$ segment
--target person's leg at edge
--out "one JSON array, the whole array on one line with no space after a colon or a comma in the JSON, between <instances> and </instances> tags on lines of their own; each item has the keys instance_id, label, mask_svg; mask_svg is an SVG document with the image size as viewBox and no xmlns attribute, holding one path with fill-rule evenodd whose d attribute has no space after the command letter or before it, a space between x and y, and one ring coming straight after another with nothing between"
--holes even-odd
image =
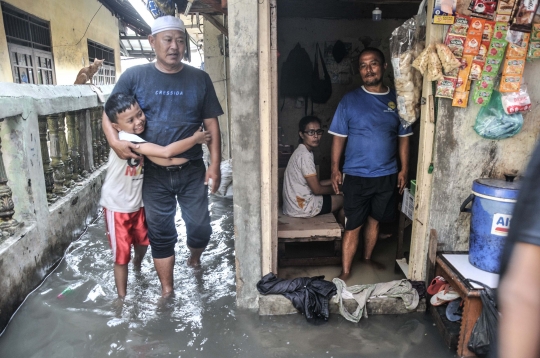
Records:
<instances>
[{"instance_id":1,"label":"person's leg at edge","mask_svg":"<svg viewBox=\"0 0 540 358\"><path fill-rule=\"evenodd\" d=\"M187 265L190 267L195 268L199 268L201 264L200 258L205 249L206 248L193 248L188 246L188 247L190 251L190 255L188 259L187 260Z\"/></svg>"},{"instance_id":2,"label":"person's leg at edge","mask_svg":"<svg viewBox=\"0 0 540 358\"><path fill-rule=\"evenodd\" d=\"M372 253L376 244L378 238L379 232L379 222L368 215L367 221L365 226L364 239L365 244L364 249L364 253L363 260L371 260Z\"/></svg>"},{"instance_id":3,"label":"person's leg at edge","mask_svg":"<svg viewBox=\"0 0 540 358\"><path fill-rule=\"evenodd\" d=\"M125 298L127 289L128 269L128 265L126 264L119 264L115 263L114 266L114 272L115 284L117 289L118 297L119 298L123 300Z\"/></svg>"},{"instance_id":4,"label":"person's leg at edge","mask_svg":"<svg viewBox=\"0 0 540 358\"><path fill-rule=\"evenodd\" d=\"M140 271L141 267L142 261L147 251L148 246L146 245L136 245L138 244L134 245L134 253L133 264L134 268L136 271Z\"/></svg>"},{"instance_id":5,"label":"person's leg at edge","mask_svg":"<svg viewBox=\"0 0 540 358\"><path fill-rule=\"evenodd\" d=\"M174 290L173 285L173 273L175 260L175 256L174 255L164 258L153 258L154 265L159 279L161 284L162 290L162 297L164 298L168 297L172 294Z\"/></svg>"},{"instance_id":6,"label":"person's leg at edge","mask_svg":"<svg viewBox=\"0 0 540 358\"><path fill-rule=\"evenodd\" d=\"M358 247L359 237L361 226L357 228L352 230L346 230L342 242L342 269L341 273L338 278L345 281L350 277L352 264L355 255Z\"/></svg>"},{"instance_id":7,"label":"person's leg at edge","mask_svg":"<svg viewBox=\"0 0 540 358\"><path fill-rule=\"evenodd\" d=\"M345 226L345 216L343 206L344 201L343 196L344 195L331 195L332 204L332 208L331 210L334 214L339 223L343 226Z\"/></svg>"}]
</instances>

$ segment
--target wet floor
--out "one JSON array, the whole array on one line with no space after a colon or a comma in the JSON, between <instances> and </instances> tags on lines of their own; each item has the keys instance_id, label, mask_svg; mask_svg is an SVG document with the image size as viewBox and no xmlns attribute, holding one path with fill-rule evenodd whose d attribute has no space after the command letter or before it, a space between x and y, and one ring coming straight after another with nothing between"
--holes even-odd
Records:
<instances>
[{"instance_id":1,"label":"wet floor","mask_svg":"<svg viewBox=\"0 0 540 358\"><path fill-rule=\"evenodd\" d=\"M145 258L140 275L130 272L126 302L122 308L115 307L116 294L112 269L111 254L104 231L103 217L96 221L78 241L72 244L58 268L30 295L0 338L0 358L59 357L359 357L454 357L454 353L447 349L428 315L417 313L405 315L371 316L356 325L334 314L326 325L312 326L300 315L261 317L256 313L237 309L235 305L235 280L232 200L213 198L211 202L213 237L202 259L203 269L195 272L184 265L188 254L185 244L185 229L179 217L177 224L181 239L176 249L175 283L176 295L168 304L159 303L160 287L149 253Z\"/></svg>"}]
</instances>

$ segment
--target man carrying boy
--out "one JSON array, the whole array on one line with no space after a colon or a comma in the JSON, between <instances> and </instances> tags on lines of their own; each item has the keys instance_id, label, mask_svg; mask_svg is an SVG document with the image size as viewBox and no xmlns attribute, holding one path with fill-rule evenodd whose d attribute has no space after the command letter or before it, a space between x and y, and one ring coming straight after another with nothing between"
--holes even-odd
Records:
<instances>
[{"instance_id":1,"label":"man carrying boy","mask_svg":"<svg viewBox=\"0 0 540 358\"><path fill-rule=\"evenodd\" d=\"M128 266L131 256L131 246L134 247L134 267L139 270L149 242L142 199L143 169L143 160L122 160L111 150L109 158L107 174L102 189L100 204L104 207L108 238L112 249L115 263L114 268L115 282L119 298L123 299L126 295L128 272ZM113 127L118 133L119 139L138 143L137 153L144 155L152 162L161 165L167 165L173 156L185 152L197 144L201 144L210 140L210 134L199 130L190 137L173 143L165 147L147 142L138 136L145 130L146 117L133 96L122 94L115 94L110 97L105 106L105 111Z\"/></svg>"},{"instance_id":2,"label":"man carrying boy","mask_svg":"<svg viewBox=\"0 0 540 358\"><path fill-rule=\"evenodd\" d=\"M212 192L216 191L220 183L221 143L218 116L223 114L210 77L204 72L182 63L186 45L185 26L181 20L172 16L164 16L155 20L149 41L156 54L156 62L132 67L126 70L119 79L112 93L130 93L136 98L147 118L147 128L141 137L148 142L165 145L188 137L203 124L206 131L210 133L212 138L208 145L211 157L210 167L206 170L202 157L202 146L198 145L171 159L170 164L164 165L146 161L143 195L149 237L154 263L161 285L163 298L173 293L174 250L178 237L175 219L177 202L180 207L186 227L187 243L190 253L187 264L193 267L199 266L201 255L209 241L212 231L208 209L208 189L205 185L212 179ZM136 145L120 139L105 114L103 120L103 130L112 149L121 159L138 158L131 150L136 149Z\"/></svg>"}]
</instances>

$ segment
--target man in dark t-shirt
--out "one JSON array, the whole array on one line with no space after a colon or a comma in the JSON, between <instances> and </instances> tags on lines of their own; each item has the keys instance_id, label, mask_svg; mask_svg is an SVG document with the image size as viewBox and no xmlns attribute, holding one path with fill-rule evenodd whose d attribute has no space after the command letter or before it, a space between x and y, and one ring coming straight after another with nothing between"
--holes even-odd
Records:
<instances>
[{"instance_id":1,"label":"man in dark t-shirt","mask_svg":"<svg viewBox=\"0 0 540 358\"><path fill-rule=\"evenodd\" d=\"M161 166L147 160L144 166L143 199L150 243L155 267L162 286L162 296L167 298L173 291L174 248L178 237L175 222L176 206L178 201L186 227L187 243L190 253L187 264L192 267L199 266L202 253L209 241L212 232L208 209L208 193L206 185L211 183L211 192L215 193L220 183L221 144L219 124L217 117L223 113L210 78L207 73L181 63L186 45L185 26L181 20L170 15L155 19L149 41L156 54L156 62L130 68L123 73L111 93L126 93L135 96L146 117L146 129L140 136L147 141L163 146L189 137L202 126L211 134L211 141L208 145L212 161L206 171L202 158L202 148L199 144L171 159L171 166ZM138 145L119 140L105 113L103 119L103 129L112 148L121 159L141 159L130 149L136 149Z\"/></svg>"},{"instance_id":2,"label":"man in dark t-shirt","mask_svg":"<svg viewBox=\"0 0 540 358\"><path fill-rule=\"evenodd\" d=\"M501 262L501 280L498 291L498 303L501 314L499 322L498 343L498 357L509 357L530 358L540 356L540 142L534 152L527 169L513 214L512 220Z\"/></svg>"}]
</instances>

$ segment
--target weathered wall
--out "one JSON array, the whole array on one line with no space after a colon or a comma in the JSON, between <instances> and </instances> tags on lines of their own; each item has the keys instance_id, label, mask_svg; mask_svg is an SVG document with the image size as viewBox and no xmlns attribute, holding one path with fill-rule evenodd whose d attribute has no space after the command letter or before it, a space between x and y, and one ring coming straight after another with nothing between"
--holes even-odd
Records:
<instances>
[{"instance_id":1,"label":"weathered wall","mask_svg":"<svg viewBox=\"0 0 540 358\"><path fill-rule=\"evenodd\" d=\"M528 86L533 104L531 111L524 115L524 124L521 132L514 137L498 141L484 139L477 135L473 128L476 117L480 107L473 104L464 109L451 107L450 100L440 100L439 112L436 127L436 138L431 206L430 215L430 227L437 230L439 242L444 243L443 250L468 250L470 214L460 213L459 208L461 204L470 194L473 181L478 178L493 178L504 179L504 173L515 171L522 175L536 142L540 135L540 83L530 80ZM527 62L525 73L525 79L540 78L540 63Z\"/></svg>"},{"instance_id":2,"label":"weathered wall","mask_svg":"<svg viewBox=\"0 0 540 358\"><path fill-rule=\"evenodd\" d=\"M5 2L39 18L50 22L51 39L53 47L52 51L55 64L56 80L59 85L73 83L79 70L83 67L88 65L87 39L97 42L113 49L115 53L116 72L120 74L120 52L118 34L118 22L111 12L96 0L78 0L75 7L72 0L8 0ZM0 82L13 82L12 78L3 23L0 18L1 27L0 32Z\"/></svg>"},{"instance_id":3,"label":"weathered wall","mask_svg":"<svg viewBox=\"0 0 540 358\"><path fill-rule=\"evenodd\" d=\"M259 92L258 47L257 35L258 31L258 3L254 1L229 0L228 6L229 20L230 47L231 103L231 131L233 166L233 180L235 188L234 199L234 210L237 304L241 308L258 308L258 294L256 288L256 284L261 277L261 184L260 151Z\"/></svg>"},{"instance_id":4,"label":"weathered wall","mask_svg":"<svg viewBox=\"0 0 540 358\"><path fill-rule=\"evenodd\" d=\"M393 86L390 76L393 72L390 61L389 39L393 30L402 24L404 20L383 20L379 22L374 22L369 19L347 20L337 20L294 18L278 18L278 48L281 55L278 61L278 68L280 76L282 66L290 52L298 42L305 48L313 61L317 41L323 52L325 41L332 42L339 40L352 43L352 49L363 49L365 45L379 48L384 52L388 65L384 80L385 84ZM293 144L296 148L298 137L298 122L304 115L304 106L295 109L295 99L287 97L282 111L283 97L279 98L279 125L282 129L282 144ZM332 95L326 104L313 104L314 114L322 120L324 129L328 129L332 120L335 111L343 95L358 87L362 84L360 74L352 75L352 83L348 85L333 84ZM327 134L322 137L319 148L314 151L316 163L320 165L320 172L321 178L330 178L330 151L332 136ZM311 102L307 113L311 113Z\"/></svg>"},{"instance_id":5,"label":"weathered wall","mask_svg":"<svg viewBox=\"0 0 540 358\"><path fill-rule=\"evenodd\" d=\"M2 142L3 158L15 208L15 219L25 224L19 232L5 240L0 239L0 271L2 275L0 282L0 331L4 328L11 316L24 299L42 280L54 264L63 254L68 245L81 234L84 228L98 215L100 192L106 168L101 167L62 198L50 206L47 202L39 136L38 115L43 115L94 107L98 106L97 96L86 86L43 86L2 83L0 87L0 138ZM104 93L110 93L112 86L103 86ZM83 128L88 126L89 117L85 116ZM92 157L90 148L87 159L91 161Z\"/></svg>"},{"instance_id":6,"label":"weathered wall","mask_svg":"<svg viewBox=\"0 0 540 358\"><path fill-rule=\"evenodd\" d=\"M210 76L214 85L218 99L223 109L224 113L219 119L221 131L222 147L222 159L230 159L229 136L230 129L229 108L229 58L224 56L221 49L223 48L221 32L214 26L210 23L206 21L204 29L204 66L205 70ZM221 21L221 17L216 17L217 21Z\"/></svg>"}]
</instances>

